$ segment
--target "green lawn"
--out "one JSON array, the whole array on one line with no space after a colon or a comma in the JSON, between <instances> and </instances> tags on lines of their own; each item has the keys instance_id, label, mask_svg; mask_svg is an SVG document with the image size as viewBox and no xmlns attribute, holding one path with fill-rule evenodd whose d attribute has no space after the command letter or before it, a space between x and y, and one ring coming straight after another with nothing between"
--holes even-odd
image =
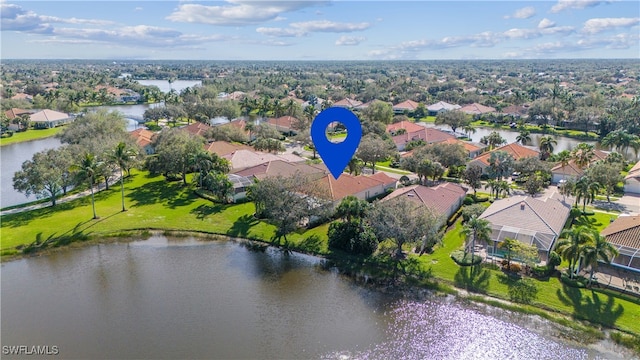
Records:
<instances>
[{"instance_id":1,"label":"green lawn","mask_svg":"<svg viewBox=\"0 0 640 360\"><path fill-rule=\"evenodd\" d=\"M63 129L63 127L54 127L56 128L44 129L31 129L27 131L23 132L16 132L10 137L4 137L0 138L0 146L8 145L14 143L24 142L34 140L50 137L55 135Z\"/></svg>"},{"instance_id":2,"label":"green lawn","mask_svg":"<svg viewBox=\"0 0 640 360\"><path fill-rule=\"evenodd\" d=\"M623 298L614 293L609 291L572 288L565 285L556 277L543 280L533 280L538 290L537 300L531 305L520 305L533 311L537 308L544 308L609 326L613 326L640 335L640 298ZM463 239L458 235L462 224L458 222L453 230L446 233L441 246L437 247L433 254L416 257L424 270L431 269L433 276L457 287L467 287L488 295L509 300L509 287L513 285L514 281L505 275L502 271L485 268L479 268L475 272L468 267L464 268L457 265L450 257L451 252L462 248Z\"/></svg>"},{"instance_id":3,"label":"green lawn","mask_svg":"<svg viewBox=\"0 0 640 360\"><path fill-rule=\"evenodd\" d=\"M96 194L96 212L100 218L93 221L90 197L80 199L50 207L23 213L3 216L1 223L1 250L32 243L38 237L43 238L67 236L77 233L88 235L102 236L127 230L150 229L193 231L227 235L253 239L271 239L274 233L275 227L267 223L253 219L254 205L250 203L231 205L214 204L195 195L190 186L183 186L181 182L166 182L163 177L148 177L146 173L134 171L125 184L125 197L128 211L121 213L121 198L119 186ZM327 253L326 240L327 226L320 226L313 229L289 235L290 245L305 251L314 251L322 254ZM313 235L318 235L321 241L320 245L304 240Z\"/></svg>"},{"instance_id":4,"label":"green lawn","mask_svg":"<svg viewBox=\"0 0 640 360\"><path fill-rule=\"evenodd\" d=\"M191 186L185 186L180 182L166 182L162 176L151 177L145 172L134 171L125 184L126 204L129 211L121 212L121 200L119 186L96 194L96 209L99 219L93 220L89 197L47 208L18 214L2 216L0 228L1 239L0 248L10 250L19 245L28 245L37 239L66 238L76 233L98 237L121 233L127 230L143 230L150 229L201 232L260 240L270 242L275 230L273 225L253 219L254 205L250 203L227 205L214 204L195 195ZM592 321L640 335L640 299L623 298L617 294L600 290L577 289L565 286L556 277L544 280L533 280L538 290L538 295L533 305L521 305L526 310L537 311L541 308L553 310L562 314ZM509 288L514 282L500 271L479 267L474 271L467 267L461 269L450 257L451 252L461 248L463 240L459 235L461 225L459 221L452 230L446 233L441 245L437 246L433 254L420 256L412 255L418 262L422 271L430 271L434 278L447 284L467 288L498 298L509 299ZM319 254L329 254L326 235L328 224L288 235L288 248ZM609 222L610 214L597 213L587 218L599 227Z\"/></svg>"}]
</instances>

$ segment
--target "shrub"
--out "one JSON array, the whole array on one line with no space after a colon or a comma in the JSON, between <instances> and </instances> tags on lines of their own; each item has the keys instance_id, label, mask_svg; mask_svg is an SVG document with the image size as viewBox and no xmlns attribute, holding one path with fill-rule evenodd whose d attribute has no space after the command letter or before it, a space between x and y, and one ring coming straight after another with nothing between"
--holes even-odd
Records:
<instances>
[{"instance_id":1,"label":"shrub","mask_svg":"<svg viewBox=\"0 0 640 360\"><path fill-rule=\"evenodd\" d=\"M463 204L468 206L474 203L473 197L469 195L465 196L465 197L463 201Z\"/></svg>"},{"instance_id":2,"label":"shrub","mask_svg":"<svg viewBox=\"0 0 640 360\"><path fill-rule=\"evenodd\" d=\"M451 254L451 258L460 266L471 266L480 264L482 261L482 257L468 253L465 254L463 251L459 250L455 251Z\"/></svg>"},{"instance_id":3,"label":"shrub","mask_svg":"<svg viewBox=\"0 0 640 360\"><path fill-rule=\"evenodd\" d=\"M540 278L549 276L551 270L549 266L535 266L531 269L534 276Z\"/></svg>"},{"instance_id":4,"label":"shrub","mask_svg":"<svg viewBox=\"0 0 640 360\"><path fill-rule=\"evenodd\" d=\"M489 197L485 196L478 196L475 198L475 202L478 203L490 201Z\"/></svg>"},{"instance_id":5,"label":"shrub","mask_svg":"<svg viewBox=\"0 0 640 360\"><path fill-rule=\"evenodd\" d=\"M514 273L519 273L522 271L522 267L518 264L517 263L513 263L509 264L509 266L507 269L507 261L505 260L504 259L502 263L503 267L503 270L508 271Z\"/></svg>"},{"instance_id":6,"label":"shrub","mask_svg":"<svg viewBox=\"0 0 640 360\"><path fill-rule=\"evenodd\" d=\"M576 277L572 280L567 274L563 273L561 276L561 281L566 285L571 287L580 288L585 288L586 286L586 281L587 280L582 277Z\"/></svg>"},{"instance_id":7,"label":"shrub","mask_svg":"<svg viewBox=\"0 0 640 360\"><path fill-rule=\"evenodd\" d=\"M520 279L511 285L510 284L508 292L511 300L512 301L525 304L529 304L533 302L537 297L538 290L533 280L524 278L526 279Z\"/></svg>"},{"instance_id":8,"label":"shrub","mask_svg":"<svg viewBox=\"0 0 640 360\"><path fill-rule=\"evenodd\" d=\"M364 230L360 228L359 224L354 222L332 222L329 227L328 233L329 243L328 241L329 247L342 250L348 253L366 255L370 255L377 249L378 243L377 239L373 233L369 228L365 227Z\"/></svg>"}]
</instances>

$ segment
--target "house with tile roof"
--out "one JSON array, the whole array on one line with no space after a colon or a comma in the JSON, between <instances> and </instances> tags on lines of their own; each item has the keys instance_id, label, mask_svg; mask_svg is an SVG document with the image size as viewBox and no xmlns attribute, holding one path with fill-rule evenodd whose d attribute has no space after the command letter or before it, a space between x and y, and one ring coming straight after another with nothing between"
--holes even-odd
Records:
<instances>
[{"instance_id":1,"label":"house with tile roof","mask_svg":"<svg viewBox=\"0 0 640 360\"><path fill-rule=\"evenodd\" d=\"M5 114L9 120L12 120L25 114L31 115L34 111L33 110L29 110L17 108L12 108L10 109L5 111Z\"/></svg>"},{"instance_id":2,"label":"house with tile roof","mask_svg":"<svg viewBox=\"0 0 640 360\"><path fill-rule=\"evenodd\" d=\"M455 183L444 182L436 186L430 187L419 185L414 185L397 189L382 200L387 201L394 198L405 197L410 200L431 208L445 221L451 217L462 205L467 189Z\"/></svg>"},{"instance_id":3,"label":"house with tile roof","mask_svg":"<svg viewBox=\"0 0 640 360\"><path fill-rule=\"evenodd\" d=\"M632 194L640 194L640 161L634 165L630 170L625 178L624 192Z\"/></svg>"},{"instance_id":4,"label":"house with tile roof","mask_svg":"<svg viewBox=\"0 0 640 360\"><path fill-rule=\"evenodd\" d=\"M286 116L282 116L278 118L269 118L266 122L273 126L282 133L287 134L296 134L295 126L300 120L292 116Z\"/></svg>"},{"instance_id":5,"label":"house with tile roof","mask_svg":"<svg viewBox=\"0 0 640 360\"><path fill-rule=\"evenodd\" d=\"M182 130L186 131L195 136L197 135L200 136L205 137L206 132L213 128L209 125L197 121L193 123L185 126L181 128Z\"/></svg>"},{"instance_id":6,"label":"house with tile roof","mask_svg":"<svg viewBox=\"0 0 640 360\"><path fill-rule=\"evenodd\" d=\"M418 107L419 105L420 104L416 102L411 100L407 100L392 106L394 107L392 107L394 113L397 114L402 114L406 112L409 113L414 112Z\"/></svg>"},{"instance_id":7,"label":"house with tile roof","mask_svg":"<svg viewBox=\"0 0 640 360\"><path fill-rule=\"evenodd\" d=\"M422 126L409 121L401 121L399 122L387 125L386 129L387 130L385 131L393 136L395 136L397 132L401 129L403 129L408 133L410 133L420 131L424 129L424 127Z\"/></svg>"},{"instance_id":8,"label":"house with tile roof","mask_svg":"<svg viewBox=\"0 0 640 360\"><path fill-rule=\"evenodd\" d=\"M483 169L483 173L487 174L489 166L489 160L491 153L499 151L503 151L508 153L516 160L528 157L539 157L539 151L533 149L529 147L523 146L517 143L511 143L482 154L469 162L468 165L475 164L479 166Z\"/></svg>"},{"instance_id":9,"label":"house with tile roof","mask_svg":"<svg viewBox=\"0 0 640 360\"><path fill-rule=\"evenodd\" d=\"M262 164L277 160L282 160L288 162L299 162L307 160L294 154L277 154L265 153L244 149L240 149L228 154L221 156L230 161L232 172Z\"/></svg>"},{"instance_id":10,"label":"house with tile roof","mask_svg":"<svg viewBox=\"0 0 640 360\"><path fill-rule=\"evenodd\" d=\"M539 198L518 195L498 200L492 203L478 218L488 220L492 228L491 243L486 247L490 255L502 256L502 250L497 246L507 238L515 239L527 245L533 245L538 248L540 257L546 261L550 252L553 248L570 214L571 205L567 203L551 197Z\"/></svg>"},{"instance_id":11,"label":"house with tile roof","mask_svg":"<svg viewBox=\"0 0 640 360\"><path fill-rule=\"evenodd\" d=\"M427 106L428 114L430 116L437 116L439 113L452 110L456 110L461 108L461 106L456 104L450 104L446 102L442 101L437 102L437 103Z\"/></svg>"},{"instance_id":12,"label":"house with tile roof","mask_svg":"<svg viewBox=\"0 0 640 360\"><path fill-rule=\"evenodd\" d=\"M357 100L348 98L344 98L344 99L338 101L334 103L333 104L332 106L336 107L340 107L348 109L353 109L363 104L362 102Z\"/></svg>"},{"instance_id":13,"label":"house with tile roof","mask_svg":"<svg viewBox=\"0 0 640 360\"><path fill-rule=\"evenodd\" d=\"M48 109L44 109L30 115L30 121L34 128L54 128L54 127L70 123L74 121L75 117L66 113L64 113Z\"/></svg>"},{"instance_id":14,"label":"house with tile roof","mask_svg":"<svg viewBox=\"0 0 640 360\"><path fill-rule=\"evenodd\" d=\"M611 265L638 272L640 272L640 215L632 216L620 216L601 232L601 235L605 236L606 240L618 250L619 254L612 260Z\"/></svg>"},{"instance_id":15,"label":"house with tile roof","mask_svg":"<svg viewBox=\"0 0 640 360\"><path fill-rule=\"evenodd\" d=\"M399 151L403 151L405 148L407 143L418 140L423 140L427 144L439 143L448 139L456 139L455 136L440 130L433 128L423 128L419 130L412 132L407 132L403 134L398 135L391 137L394 143Z\"/></svg>"},{"instance_id":16,"label":"house with tile roof","mask_svg":"<svg viewBox=\"0 0 640 360\"><path fill-rule=\"evenodd\" d=\"M468 154L469 158L473 159L480 155L486 148L486 145L462 140L456 138L454 139L449 138L441 142L443 144L453 144L451 145L459 144L463 147Z\"/></svg>"},{"instance_id":17,"label":"house with tile roof","mask_svg":"<svg viewBox=\"0 0 640 360\"><path fill-rule=\"evenodd\" d=\"M213 141L205 145L205 149L209 152L217 155L221 157L232 153L239 150L254 150L251 147L243 144L236 143L232 143L225 141Z\"/></svg>"},{"instance_id":18,"label":"house with tile roof","mask_svg":"<svg viewBox=\"0 0 640 360\"><path fill-rule=\"evenodd\" d=\"M551 170L552 174L552 183L557 183L561 180L577 179L584 175L585 169L580 168L572 159L566 166L561 163L556 164ZM594 152L594 156L590 164L606 159L609 153L599 150L595 149Z\"/></svg>"},{"instance_id":19,"label":"house with tile roof","mask_svg":"<svg viewBox=\"0 0 640 360\"><path fill-rule=\"evenodd\" d=\"M155 133L146 129L142 128L137 129L130 132L131 136L135 139L137 145L143 149L147 155L154 154L155 150L152 143Z\"/></svg>"},{"instance_id":20,"label":"house with tile roof","mask_svg":"<svg viewBox=\"0 0 640 360\"><path fill-rule=\"evenodd\" d=\"M511 105L506 107L501 110L500 114L511 116L515 118L526 118L528 115L529 105L525 104L526 105Z\"/></svg>"},{"instance_id":21,"label":"house with tile roof","mask_svg":"<svg viewBox=\"0 0 640 360\"><path fill-rule=\"evenodd\" d=\"M13 100L25 100L31 102L33 101L33 96L30 95L25 93L19 93L14 95L10 98Z\"/></svg>"},{"instance_id":22,"label":"house with tile roof","mask_svg":"<svg viewBox=\"0 0 640 360\"><path fill-rule=\"evenodd\" d=\"M473 115L475 116L489 113L493 113L497 110L495 108L487 106L477 103L473 103L464 106L459 110L467 114Z\"/></svg>"},{"instance_id":23,"label":"house with tile roof","mask_svg":"<svg viewBox=\"0 0 640 360\"><path fill-rule=\"evenodd\" d=\"M241 118L237 118L226 123L222 123L216 124L213 126L220 127L226 127L233 128L238 130L247 136L247 138L251 141L255 139L255 134L253 134L246 128L247 122L245 119Z\"/></svg>"},{"instance_id":24,"label":"house with tile roof","mask_svg":"<svg viewBox=\"0 0 640 360\"><path fill-rule=\"evenodd\" d=\"M314 182L315 186L326 191L333 203L333 206L337 206L341 200L347 196L354 196L362 200L369 200L386 193L385 181L377 177L362 175L354 176L343 172L337 180L332 175L328 174Z\"/></svg>"}]
</instances>

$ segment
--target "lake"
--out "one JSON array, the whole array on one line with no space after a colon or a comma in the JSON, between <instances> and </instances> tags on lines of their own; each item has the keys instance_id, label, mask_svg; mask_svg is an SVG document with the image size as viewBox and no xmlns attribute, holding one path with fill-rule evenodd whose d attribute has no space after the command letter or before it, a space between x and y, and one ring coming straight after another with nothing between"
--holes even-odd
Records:
<instances>
[{"instance_id":1,"label":"lake","mask_svg":"<svg viewBox=\"0 0 640 360\"><path fill-rule=\"evenodd\" d=\"M197 80L174 80L171 84L166 80L136 80L139 84L146 86L157 86L162 92L167 93L172 89L179 93L184 89L188 87L201 86L203 81Z\"/></svg>"},{"instance_id":2,"label":"lake","mask_svg":"<svg viewBox=\"0 0 640 360\"><path fill-rule=\"evenodd\" d=\"M169 238L159 235L128 243L113 243L59 251L49 255L2 263L1 324L2 345L46 345L59 347L59 358L216 358L437 359L490 359L505 358L528 359L613 359L626 357L614 344L606 342L589 347L557 338L564 330L557 325L538 318L458 301L454 297L425 294L419 299L384 293L358 285L333 269L328 269L320 259L300 254L287 254L269 247L264 252L251 250L234 241L202 241L192 238Z\"/></svg>"}]
</instances>

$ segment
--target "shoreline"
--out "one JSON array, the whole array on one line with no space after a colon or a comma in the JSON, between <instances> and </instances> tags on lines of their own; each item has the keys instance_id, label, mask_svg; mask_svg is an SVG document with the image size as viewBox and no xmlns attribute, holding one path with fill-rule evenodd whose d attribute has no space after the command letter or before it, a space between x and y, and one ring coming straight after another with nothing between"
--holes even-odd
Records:
<instances>
[{"instance_id":1,"label":"shoreline","mask_svg":"<svg viewBox=\"0 0 640 360\"><path fill-rule=\"evenodd\" d=\"M365 264L350 256L326 255L309 252L295 247L285 246L260 239L243 238L209 232L159 229L134 229L91 237L86 240L77 240L65 245L35 251L31 253L2 256L2 263L49 255L64 251L69 251L97 245L127 243L134 241L143 241L153 236L192 237L200 241L231 241L254 251L263 251L269 247L283 251L288 251L314 257L323 261L322 267L326 269L334 268L338 270L339 274L347 277L357 285L387 294L395 294L405 298L423 300L428 296L453 296L456 300L494 309L500 309L516 313L523 316L535 317L549 322L558 328L557 338L591 346L595 346L603 341L608 341L638 355L640 352L632 347L633 343L620 343L611 335L617 332L620 336L637 337L637 335L619 329L607 328L595 323L539 306L520 304L485 294L472 292L456 286L445 279L433 277L421 282L413 276L402 275L394 279L372 274L371 264ZM347 269L349 264L357 266Z\"/></svg>"}]
</instances>

